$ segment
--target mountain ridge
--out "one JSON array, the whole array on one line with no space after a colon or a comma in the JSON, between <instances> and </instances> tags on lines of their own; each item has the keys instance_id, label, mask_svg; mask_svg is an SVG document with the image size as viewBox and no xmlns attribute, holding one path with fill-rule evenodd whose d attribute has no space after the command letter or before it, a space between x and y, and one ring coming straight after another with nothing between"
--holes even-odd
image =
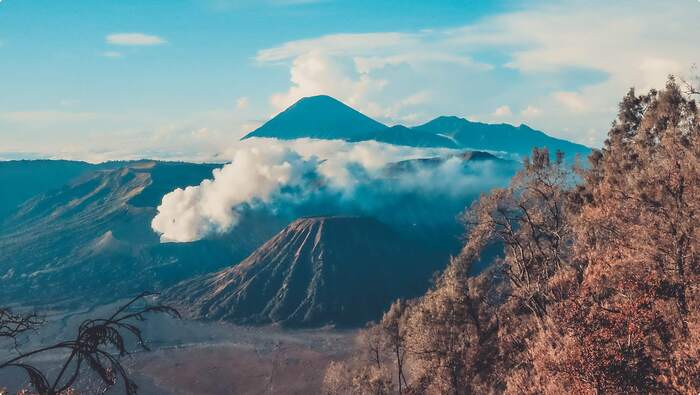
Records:
<instances>
[{"instance_id":1,"label":"mountain ridge","mask_svg":"<svg viewBox=\"0 0 700 395\"><path fill-rule=\"evenodd\" d=\"M156 290L196 275L219 269L234 260L242 259L285 225L267 216L241 219L247 224L247 233L223 236L191 243L161 243L159 237L152 230L150 224L164 191L196 184L209 177L216 165L140 161L127 164L120 168L95 170L72 181L67 185L27 200L0 227L0 297L21 304L57 304L61 305L106 302L146 290Z\"/></svg>"},{"instance_id":2,"label":"mountain ridge","mask_svg":"<svg viewBox=\"0 0 700 395\"><path fill-rule=\"evenodd\" d=\"M0 297L21 305L41 304L59 307L107 302L145 290L159 291L187 279L224 268L241 261L295 219L308 214L351 214L363 216L371 215L398 233L402 245L419 245L431 256L424 261L443 267L450 255L458 251L457 240L462 228L454 219L456 214L478 194L442 202L438 211L432 205L429 197L407 193L401 197L401 202L411 209L398 215L393 207L383 206L380 200L373 204L371 213L362 205L339 204L336 198L316 200L281 210L252 209L244 210L236 231L213 235L202 240L186 243L162 243L150 225L163 195L175 189L198 184L211 177L213 170L222 165L173 162L139 161L110 164L107 168L95 167L57 188L38 194L18 205L0 227ZM480 161L492 162L496 178L511 176L516 164L484 153L461 153L452 155L388 163L383 169L382 177L391 180L406 172L420 172L459 156L463 172L478 171ZM56 161L57 168L62 168L64 162ZM42 165L50 165L54 161L47 161ZM423 279L431 278L428 272Z\"/></svg>"},{"instance_id":3,"label":"mountain ridge","mask_svg":"<svg viewBox=\"0 0 700 395\"><path fill-rule=\"evenodd\" d=\"M410 127L402 125L387 126L363 114L338 100L326 95L320 95L302 98L258 128L242 138L264 137L285 140L301 138L334 139L344 140L350 142L374 141L397 145L426 148L439 148L462 149L512 153L521 156L529 155L532 149L546 147L553 154L557 151L564 151L570 158L576 155L587 155L592 151L589 147L563 139L556 138L523 124L516 126L509 124L491 124L480 122L473 122L457 116L439 116L423 124Z\"/></svg>"}]
</instances>

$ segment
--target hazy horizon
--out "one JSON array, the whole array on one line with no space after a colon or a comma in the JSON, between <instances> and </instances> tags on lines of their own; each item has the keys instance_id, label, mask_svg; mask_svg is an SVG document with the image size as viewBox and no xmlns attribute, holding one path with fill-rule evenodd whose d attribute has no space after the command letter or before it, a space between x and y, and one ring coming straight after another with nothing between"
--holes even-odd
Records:
<instances>
[{"instance_id":1,"label":"hazy horizon","mask_svg":"<svg viewBox=\"0 0 700 395\"><path fill-rule=\"evenodd\" d=\"M131 0L98 4L82 0L68 2L7 0L0 3L0 81L4 95L0 95L0 152L5 159L43 157L79 159L94 161L148 157L198 160L214 157L231 143L301 97L327 93L383 123L415 125L440 115L454 115L483 122L525 124L556 137L599 148L615 114L619 99L633 86L641 90L662 86L668 74L686 76L700 59L696 49L700 3L694 0L617 2L568 2L554 5L548 2L505 0L491 2L449 1L437 7L431 2L344 2L333 0L269 0L261 2L227 0L139 1Z\"/></svg>"}]
</instances>

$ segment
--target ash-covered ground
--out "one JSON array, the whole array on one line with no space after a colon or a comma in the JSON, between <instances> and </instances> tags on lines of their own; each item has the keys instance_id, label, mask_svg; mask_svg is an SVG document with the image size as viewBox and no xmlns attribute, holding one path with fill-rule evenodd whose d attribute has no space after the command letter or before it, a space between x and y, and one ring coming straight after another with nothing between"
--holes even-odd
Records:
<instances>
[{"instance_id":1,"label":"ash-covered ground","mask_svg":"<svg viewBox=\"0 0 700 395\"><path fill-rule=\"evenodd\" d=\"M311 394L320 392L324 371L329 361L343 359L352 348L356 331L327 328L309 330L289 329L273 326L257 327L239 326L221 322L200 322L154 315L139 324L151 351L139 350L132 338L130 349L135 352L121 360L139 386L139 393L159 395L164 394ZM1 345L0 352L3 361L13 356L18 351L26 351L73 338L78 326L84 319L109 316L120 303L116 303L72 313L52 312L46 316L47 323L36 332L18 340L18 345L6 342ZM11 369L0 372L0 388L7 387L10 392L28 386L27 379L20 370ZM51 353L31 361L46 371L56 373L67 354ZM88 375L78 385L89 393L96 390L96 380ZM110 390L109 394L123 394L123 387L118 385Z\"/></svg>"}]
</instances>

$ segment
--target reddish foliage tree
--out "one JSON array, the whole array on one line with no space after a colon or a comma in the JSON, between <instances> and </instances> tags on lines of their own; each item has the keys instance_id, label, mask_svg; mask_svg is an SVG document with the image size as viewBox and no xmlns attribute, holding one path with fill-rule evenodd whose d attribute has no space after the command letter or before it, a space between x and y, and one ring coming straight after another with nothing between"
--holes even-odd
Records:
<instances>
[{"instance_id":1,"label":"reddish foliage tree","mask_svg":"<svg viewBox=\"0 0 700 395\"><path fill-rule=\"evenodd\" d=\"M567 377L579 381L582 387L597 392L697 392L700 385L698 342L700 297L698 290L700 251L698 244L700 217L700 126L696 104L684 96L675 81L670 80L665 90L640 96L631 91L621 103L619 116L601 153L593 156L591 168L583 173L585 180L578 192L582 200L581 212L574 220L576 257L586 263L587 268L579 291L561 306L558 322L569 337L577 340L578 347L569 348L566 359L557 364Z\"/></svg>"},{"instance_id":2,"label":"reddish foliage tree","mask_svg":"<svg viewBox=\"0 0 700 395\"><path fill-rule=\"evenodd\" d=\"M452 261L431 291L404 309L405 350L402 360L407 373L404 388L415 393L700 393L700 126L700 118L695 102L671 79L664 90L637 96L633 90L621 102L619 115L602 150L590 155L590 166L574 175L558 153L553 160L548 152L536 149L508 188L494 190L474 204L465 215L469 235L462 253ZM478 278L468 278L469 268L484 247L495 242L504 247L503 256Z\"/></svg>"}]
</instances>

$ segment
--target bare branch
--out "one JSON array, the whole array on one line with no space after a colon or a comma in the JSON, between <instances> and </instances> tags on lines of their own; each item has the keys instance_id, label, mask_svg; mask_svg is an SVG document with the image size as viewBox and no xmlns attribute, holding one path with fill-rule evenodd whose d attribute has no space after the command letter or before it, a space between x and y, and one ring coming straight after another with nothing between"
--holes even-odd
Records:
<instances>
[{"instance_id":1,"label":"bare branch","mask_svg":"<svg viewBox=\"0 0 700 395\"><path fill-rule=\"evenodd\" d=\"M91 372L97 375L106 388L110 388L117 384L118 380L122 380L126 395L136 395L138 386L128 377L127 372L121 364L119 358L129 354L125 340L128 335L136 339L139 347L144 350L148 350L140 329L128 321L137 320L144 320L147 313L163 313L179 318L179 311L167 306L158 305L135 308L135 304L152 295L151 293L142 293L120 307L113 315L106 319L87 319L79 327L75 339L25 353L0 364L0 369L15 367L23 370L35 391L40 395L58 395L73 387L87 366ZM46 374L28 361L30 357L57 350L68 350L69 354L56 377L51 381Z\"/></svg>"}]
</instances>

